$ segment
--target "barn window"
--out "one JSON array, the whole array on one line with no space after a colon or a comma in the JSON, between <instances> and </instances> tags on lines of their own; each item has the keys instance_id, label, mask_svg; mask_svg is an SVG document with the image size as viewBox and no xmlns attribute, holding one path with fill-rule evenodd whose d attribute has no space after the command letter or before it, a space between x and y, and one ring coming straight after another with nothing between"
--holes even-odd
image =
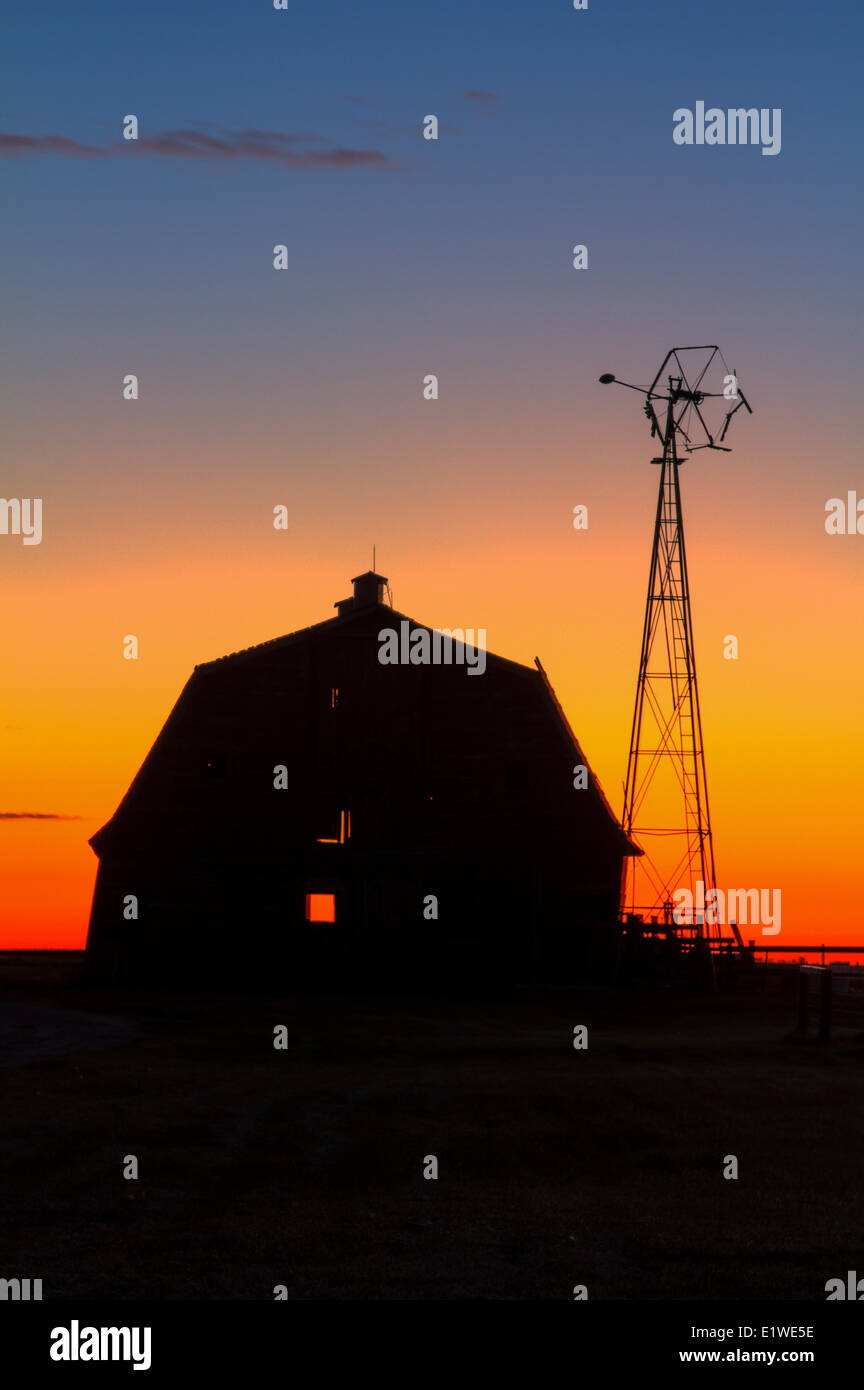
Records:
<instances>
[{"instance_id":1,"label":"barn window","mask_svg":"<svg viewBox=\"0 0 864 1390\"><path fill-rule=\"evenodd\" d=\"M334 710L341 707L342 699L342 691L340 687L332 685L330 693L330 708Z\"/></svg>"},{"instance_id":2,"label":"barn window","mask_svg":"<svg viewBox=\"0 0 864 1390\"><path fill-rule=\"evenodd\" d=\"M338 844L343 844L348 842L351 837L351 814L350 810L342 809L339 814L339 819L338 834L327 837L319 837L317 843ZM333 830L336 828L334 823Z\"/></svg>"},{"instance_id":3,"label":"barn window","mask_svg":"<svg viewBox=\"0 0 864 1390\"><path fill-rule=\"evenodd\" d=\"M336 918L335 901L335 893L307 893L305 900L305 917L308 922L319 923L335 923Z\"/></svg>"}]
</instances>

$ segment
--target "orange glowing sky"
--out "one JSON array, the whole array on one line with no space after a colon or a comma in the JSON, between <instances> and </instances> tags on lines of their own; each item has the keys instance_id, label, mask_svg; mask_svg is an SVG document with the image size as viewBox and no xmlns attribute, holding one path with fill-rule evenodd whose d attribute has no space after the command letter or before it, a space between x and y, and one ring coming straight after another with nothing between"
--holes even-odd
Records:
<instances>
[{"instance_id":1,"label":"orange glowing sky","mask_svg":"<svg viewBox=\"0 0 864 1390\"><path fill-rule=\"evenodd\" d=\"M356 492L335 508L326 474L315 477L299 506L287 485L252 478L238 487L230 527L214 518L206 491L192 512L151 504L124 529L80 538L77 546L46 541L7 568L2 642L16 656L3 703L2 783L7 812L47 813L76 819L0 821L1 925L3 946L80 947L84 941L96 861L85 841L113 812L195 663L331 616L333 602L349 592L348 578L371 562L367 539L378 543L378 567L390 577L396 606L433 626L485 627L489 649L529 664L538 654L611 802L620 811L657 478L644 440L623 460L607 445L588 451L590 465L561 457L557 477L524 466L519 442L481 483L475 470L454 506L432 464L441 436L411 470L412 505L383 484L372 457L356 454ZM860 622L864 593L856 537L827 537L822 520L824 485L771 501L752 479L768 470L749 440L730 456L702 455L681 470L719 885L781 887L784 943L824 939L862 943L857 890L860 780L864 756L859 700L864 672ZM293 517L287 533L272 530L272 506L285 500ZM570 518L575 502L589 505L589 530L575 533ZM129 632L139 637L139 661L123 660L122 639ZM723 660L723 637L738 635L740 660Z\"/></svg>"}]
</instances>

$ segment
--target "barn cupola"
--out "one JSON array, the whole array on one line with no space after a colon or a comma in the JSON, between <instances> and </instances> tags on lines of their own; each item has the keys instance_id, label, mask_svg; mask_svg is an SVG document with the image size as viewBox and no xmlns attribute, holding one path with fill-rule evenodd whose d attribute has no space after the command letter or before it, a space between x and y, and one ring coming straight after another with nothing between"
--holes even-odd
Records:
<instances>
[{"instance_id":1,"label":"barn cupola","mask_svg":"<svg viewBox=\"0 0 864 1390\"><path fill-rule=\"evenodd\" d=\"M334 605L338 616L342 617L358 610L384 604L386 587L388 583L388 579L371 570L353 579L353 596L338 602Z\"/></svg>"}]
</instances>

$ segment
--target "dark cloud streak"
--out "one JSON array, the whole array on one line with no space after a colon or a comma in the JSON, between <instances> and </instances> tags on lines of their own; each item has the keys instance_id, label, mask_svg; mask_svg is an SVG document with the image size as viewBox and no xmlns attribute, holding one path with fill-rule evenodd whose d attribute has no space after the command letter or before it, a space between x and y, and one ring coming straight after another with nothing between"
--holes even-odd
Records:
<instances>
[{"instance_id":1,"label":"dark cloud streak","mask_svg":"<svg viewBox=\"0 0 864 1390\"><path fill-rule=\"evenodd\" d=\"M51 154L74 158L105 158L150 155L202 160L230 160L268 162L290 169L343 168L362 166L390 166L392 162L381 150L333 146L316 149L303 149L296 146L324 143L323 137L309 132L294 133L253 129L224 131L217 135L191 128L164 131L152 136L142 136L136 141L118 141L106 146L89 145L58 135L32 136L0 133L0 156L18 158L36 154Z\"/></svg>"},{"instance_id":2,"label":"dark cloud streak","mask_svg":"<svg viewBox=\"0 0 864 1390\"><path fill-rule=\"evenodd\" d=\"M0 133L0 154L13 157L35 153L58 154L71 157L103 157L110 152L105 148L85 145L62 136L52 135L35 137Z\"/></svg>"}]
</instances>

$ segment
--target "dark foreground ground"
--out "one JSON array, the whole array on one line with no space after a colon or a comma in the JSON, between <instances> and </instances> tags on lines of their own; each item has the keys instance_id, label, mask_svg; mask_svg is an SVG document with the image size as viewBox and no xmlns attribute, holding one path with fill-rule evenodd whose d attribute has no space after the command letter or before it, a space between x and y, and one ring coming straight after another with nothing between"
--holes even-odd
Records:
<instances>
[{"instance_id":1,"label":"dark foreground ground","mask_svg":"<svg viewBox=\"0 0 864 1390\"><path fill-rule=\"evenodd\" d=\"M716 998L662 991L618 993L591 991L540 999L192 999L120 998L76 989L69 966L23 968L0 961L0 1086L4 1098L0 1155L0 1277L42 1278L45 1298L270 1299L280 1283L293 1299L570 1299L575 1284L586 1284L591 1299L825 1299L825 1280L864 1268L859 1206L864 1128L864 1020L840 1019L830 1048L791 1041L792 995L748 989ZM288 1051L273 1050L273 1028L284 1023L290 1032ZM573 1028L588 1024L588 1051L573 1050ZM138 1157L139 1180L123 1180L124 1156ZM738 1156L738 1181L721 1176L726 1155ZM424 1159L438 1157L438 1180L424 1179Z\"/></svg>"}]
</instances>

